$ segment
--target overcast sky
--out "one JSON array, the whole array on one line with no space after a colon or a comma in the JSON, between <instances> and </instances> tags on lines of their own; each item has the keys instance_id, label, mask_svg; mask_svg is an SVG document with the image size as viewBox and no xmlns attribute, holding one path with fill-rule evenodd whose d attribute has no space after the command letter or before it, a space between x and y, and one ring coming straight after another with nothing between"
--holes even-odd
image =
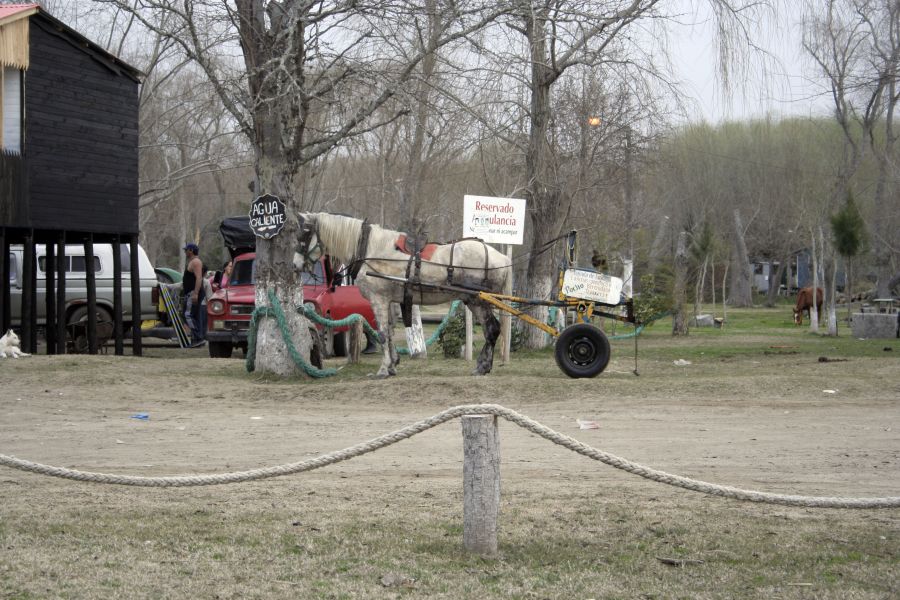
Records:
<instances>
[{"instance_id":1,"label":"overcast sky","mask_svg":"<svg viewBox=\"0 0 900 600\"><path fill-rule=\"evenodd\" d=\"M730 106L723 95L721 83L716 71L716 50L712 20L705 11L695 13L689 8L690 0L684 0L686 14L683 25L673 25L670 51L672 60L683 83L683 90L696 103L689 116L691 121L705 120L712 123L730 119L744 119L772 114L777 115L821 116L830 114L830 100L801 46L801 9L798 2L779 2L775 18L757 27L758 42L772 57L766 60L756 59L743 88L736 87L728 97Z\"/></svg>"}]
</instances>

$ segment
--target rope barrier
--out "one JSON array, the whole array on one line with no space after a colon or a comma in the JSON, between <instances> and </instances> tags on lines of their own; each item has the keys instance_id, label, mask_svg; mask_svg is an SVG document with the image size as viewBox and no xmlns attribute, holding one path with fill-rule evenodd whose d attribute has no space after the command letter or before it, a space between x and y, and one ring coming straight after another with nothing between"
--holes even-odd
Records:
<instances>
[{"instance_id":1,"label":"rope barrier","mask_svg":"<svg viewBox=\"0 0 900 600\"><path fill-rule=\"evenodd\" d=\"M94 473L46 465L0 454L0 465L38 474L86 482L148 487L182 487L224 484L258 480L313 470L369 453L411 437L450 420L466 415L496 415L552 442L589 458L653 481L696 492L746 501L795 506L825 508L900 508L900 497L851 498L789 495L761 492L714 484L674 475L638 464L592 447L566 435L557 432L513 410L495 404L476 404L452 407L433 416L392 432L353 446L303 461L282 465L226 474L150 477Z\"/></svg>"}]
</instances>

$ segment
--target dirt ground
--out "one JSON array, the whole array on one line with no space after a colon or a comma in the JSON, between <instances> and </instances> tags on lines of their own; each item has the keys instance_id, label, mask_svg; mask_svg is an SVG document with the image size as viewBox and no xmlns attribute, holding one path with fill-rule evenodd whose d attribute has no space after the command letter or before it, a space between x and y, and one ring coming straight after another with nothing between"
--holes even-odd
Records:
<instances>
[{"instance_id":1,"label":"dirt ground","mask_svg":"<svg viewBox=\"0 0 900 600\"><path fill-rule=\"evenodd\" d=\"M710 482L776 493L855 497L900 496L900 363L894 355L821 363L813 356L774 352L696 360L679 367L668 356L640 360L640 376L634 376L628 344L614 345L614 359L605 373L593 380L571 380L558 370L550 354L519 357L486 377L474 378L460 360L403 361L398 377L380 381L366 377L376 365L372 357L328 380L284 382L246 374L241 359L207 359L205 350L147 349L148 357L82 356L46 357L0 361L0 452L33 461L91 471L152 476L239 471L293 462L360 442L462 403L499 403L595 447L657 469ZM504 514L526 510L530 523L552 532L561 502L574 512L590 510L601 498L610 510L657 512L658 505L724 506L735 513L766 517L800 509L753 505L698 495L650 482L581 457L502 421L501 440ZM378 452L318 471L249 485L255 496L277 489L296 499L319 490L330 490L321 510L358 510L362 515L409 510L427 520L461 512L461 428L456 420ZM139 488L111 488L51 479L0 467L0 531L10 535L10 522L33 512L50 521L57 510L77 513L84 504L126 507L147 492ZM900 559L900 511L892 509L876 511L826 511L837 519L857 519L876 523L892 565ZM238 498L258 509L246 486L203 488L202 503ZM22 582L5 588L10 597L40 597L39 589ZM151 491L152 497L187 503L195 491ZM22 565L7 545L3 580ZM597 421L599 429L579 429L576 419ZM760 348L771 348L771 341L759 340ZM501 553L504 544L501 513Z\"/></svg>"},{"instance_id":2,"label":"dirt ground","mask_svg":"<svg viewBox=\"0 0 900 600\"><path fill-rule=\"evenodd\" d=\"M483 378L470 377L463 361L403 362L398 377L382 381L369 380L362 371L374 371L374 357L347 378L304 382L271 382L245 372L242 360L208 360L202 350L150 350L151 358L100 356L37 357L0 363L3 417L0 426L4 453L54 465L149 475L240 470L290 462L357 443L459 404L488 402L501 404L596 447L643 464L676 473L738 486L805 494L856 495L893 495L900 471L900 364L893 358L798 366L794 356L682 366L644 361L636 378L629 357L615 358L605 373L593 380L566 379L549 356L516 361ZM342 471L361 473L404 459L395 475L436 471L455 478L461 459L459 425L448 424L372 456L340 465ZM646 488L647 484L539 440L509 423L501 424L505 470L537 477L574 477L587 468ZM599 429L579 430L576 419L597 421ZM132 418L146 412L148 421Z\"/></svg>"}]
</instances>

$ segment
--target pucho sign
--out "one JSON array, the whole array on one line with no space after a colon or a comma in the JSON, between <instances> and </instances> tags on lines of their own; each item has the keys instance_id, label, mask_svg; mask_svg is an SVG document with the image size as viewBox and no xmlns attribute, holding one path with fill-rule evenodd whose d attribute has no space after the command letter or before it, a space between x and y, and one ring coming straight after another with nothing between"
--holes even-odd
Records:
<instances>
[{"instance_id":1,"label":"pucho sign","mask_svg":"<svg viewBox=\"0 0 900 600\"><path fill-rule=\"evenodd\" d=\"M562 291L564 295L569 297L591 301L609 305L616 305L620 303L624 283L622 279L584 269L566 269L564 276Z\"/></svg>"},{"instance_id":2,"label":"pucho sign","mask_svg":"<svg viewBox=\"0 0 900 600\"><path fill-rule=\"evenodd\" d=\"M489 243L521 245L523 243L526 206L526 200L522 199L489 197L464 195L464 222L463 233L464 237L477 237Z\"/></svg>"},{"instance_id":3,"label":"pucho sign","mask_svg":"<svg viewBox=\"0 0 900 600\"><path fill-rule=\"evenodd\" d=\"M283 202L277 197L273 195L267 194L256 198L251 205L249 216L249 223L251 228L256 236L267 240L279 234L285 224L286 218L286 208Z\"/></svg>"}]
</instances>

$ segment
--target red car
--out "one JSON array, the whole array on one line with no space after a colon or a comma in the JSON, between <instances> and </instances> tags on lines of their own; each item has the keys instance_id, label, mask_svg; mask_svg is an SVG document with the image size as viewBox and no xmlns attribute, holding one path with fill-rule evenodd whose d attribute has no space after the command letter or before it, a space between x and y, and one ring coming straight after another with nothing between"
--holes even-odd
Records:
<instances>
[{"instance_id":1,"label":"red car","mask_svg":"<svg viewBox=\"0 0 900 600\"><path fill-rule=\"evenodd\" d=\"M247 333L251 316L255 308L255 290L256 276L254 251L235 256L231 278L223 287L214 293L207 303L208 322L207 339L210 358L227 358L231 356L234 348L239 346L246 354L247 344ZM316 265L313 273L302 273L304 302L313 306L317 313L331 319L341 319L355 313L361 314L375 329L375 318L370 304L354 285L342 285L340 279L333 271L328 257L323 257ZM343 356L347 354L348 326L331 330L319 329L324 342L326 356ZM375 340L367 339L367 346L373 346Z\"/></svg>"}]
</instances>

